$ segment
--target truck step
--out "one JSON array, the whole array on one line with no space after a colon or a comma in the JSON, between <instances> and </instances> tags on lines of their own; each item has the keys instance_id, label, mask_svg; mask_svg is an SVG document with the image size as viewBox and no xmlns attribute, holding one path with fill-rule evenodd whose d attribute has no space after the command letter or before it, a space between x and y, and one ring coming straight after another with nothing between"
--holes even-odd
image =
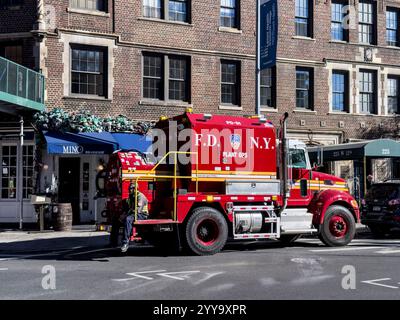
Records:
<instances>
[{"instance_id":1,"label":"truck step","mask_svg":"<svg viewBox=\"0 0 400 320\"><path fill-rule=\"evenodd\" d=\"M148 219L146 220L139 220L134 223L134 225L153 225L170 224L176 224L180 223L171 219Z\"/></svg>"}]
</instances>

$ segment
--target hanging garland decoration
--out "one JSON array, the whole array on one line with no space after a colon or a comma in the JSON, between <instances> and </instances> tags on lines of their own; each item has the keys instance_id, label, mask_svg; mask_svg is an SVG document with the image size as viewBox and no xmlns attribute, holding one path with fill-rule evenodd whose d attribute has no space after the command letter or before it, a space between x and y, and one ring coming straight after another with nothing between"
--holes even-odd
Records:
<instances>
[{"instance_id":1,"label":"hanging garland decoration","mask_svg":"<svg viewBox=\"0 0 400 320\"><path fill-rule=\"evenodd\" d=\"M135 121L128 119L125 115L120 115L114 118L112 117L108 117L104 118L96 116L87 111L82 111L70 113L60 108L56 108L46 112L45 111L34 114L34 124L36 128L44 131L81 133L96 132L130 133L143 134L147 134L149 130L153 128L155 124L154 122L147 121Z\"/></svg>"}]
</instances>

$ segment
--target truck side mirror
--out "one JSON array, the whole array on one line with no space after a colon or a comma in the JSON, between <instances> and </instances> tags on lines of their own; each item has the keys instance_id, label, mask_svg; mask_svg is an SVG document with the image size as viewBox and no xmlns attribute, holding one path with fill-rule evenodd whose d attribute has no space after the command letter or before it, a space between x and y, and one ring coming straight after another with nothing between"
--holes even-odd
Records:
<instances>
[{"instance_id":1,"label":"truck side mirror","mask_svg":"<svg viewBox=\"0 0 400 320\"><path fill-rule=\"evenodd\" d=\"M308 180L304 179L300 180L300 189L301 197L307 197L308 195Z\"/></svg>"}]
</instances>

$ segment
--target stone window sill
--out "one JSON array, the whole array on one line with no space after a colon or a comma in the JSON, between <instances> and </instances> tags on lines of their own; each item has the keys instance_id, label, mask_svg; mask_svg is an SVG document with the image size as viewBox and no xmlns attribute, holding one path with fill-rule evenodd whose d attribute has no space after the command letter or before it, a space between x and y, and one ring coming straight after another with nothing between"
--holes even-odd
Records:
<instances>
[{"instance_id":1,"label":"stone window sill","mask_svg":"<svg viewBox=\"0 0 400 320\"><path fill-rule=\"evenodd\" d=\"M278 113L278 110L276 108L266 107L262 107L261 105L260 111L264 112L273 113Z\"/></svg>"},{"instance_id":2,"label":"stone window sill","mask_svg":"<svg viewBox=\"0 0 400 320\"><path fill-rule=\"evenodd\" d=\"M292 39L304 40L309 41L315 42L317 40L314 38L309 37L297 36L292 36Z\"/></svg>"},{"instance_id":3,"label":"stone window sill","mask_svg":"<svg viewBox=\"0 0 400 320\"><path fill-rule=\"evenodd\" d=\"M139 17L138 20L143 21L155 22L159 23L177 25L189 27L193 27L193 24L186 22L174 21L162 19L152 18L143 17Z\"/></svg>"},{"instance_id":4,"label":"stone window sill","mask_svg":"<svg viewBox=\"0 0 400 320\"><path fill-rule=\"evenodd\" d=\"M238 34L242 34L243 32L242 30L235 28L224 27L220 26L218 29L219 32L224 32Z\"/></svg>"},{"instance_id":5,"label":"stone window sill","mask_svg":"<svg viewBox=\"0 0 400 320\"><path fill-rule=\"evenodd\" d=\"M295 113L299 113L312 114L316 114L318 113L314 110L300 109L294 109L293 112Z\"/></svg>"},{"instance_id":6,"label":"stone window sill","mask_svg":"<svg viewBox=\"0 0 400 320\"><path fill-rule=\"evenodd\" d=\"M113 100L103 97L87 95L70 95L68 96L64 96L63 99L69 99L88 100L101 101L106 102L110 102Z\"/></svg>"},{"instance_id":7,"label":"stone window sill","mask_svg":"<svg viewBox=\"0 0 400 320\"><path fill-rule=\"evenodd\" d=\"M105 12L101 11L93 10L89 10L73 8L67 8L67 12L71 13L75 13L89 15L106 17L110 17L110 13Z\"/></svg>"},{"instance_id":8,"label":"stone window sill","mask_svg":"<svg viewBox=\"0 0 400 320\"><path fill-rule=\"evenodd\" d=\"M180 107L184 108L193 107L193 105L189 103L178 101L165 101L153 99L143 99L139 101L139 105L150 106L165 106Z\"/></svg>"},{"instance_id":9,"label":"stone window sill","mask_svg":"<svg viewBox=\"0 0 400 320\"><path fill-rule=\"evenodd\" d=\"M340 40L331 40L328 42L336 44L349 44L349 43L348 41Z\"/></svg>"},{"instance_id":10,"label":"stone window sill","mask_svg":"<svg viewBox=\"0 0 400 320\"><path fill-rule=\"evenodd\" d=\"M230 105L220 105L219 108L221 110L230 110L241 111L244 109L240 106Z\"/></svg>"}]
</instances>

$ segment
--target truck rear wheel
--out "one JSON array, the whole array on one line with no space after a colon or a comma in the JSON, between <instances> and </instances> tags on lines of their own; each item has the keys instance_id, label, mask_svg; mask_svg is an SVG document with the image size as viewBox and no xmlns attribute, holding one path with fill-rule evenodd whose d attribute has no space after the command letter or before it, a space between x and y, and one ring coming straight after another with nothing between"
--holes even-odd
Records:
<instances>
[{"instance_id":1,"label":"truck rear wheel","mask_svg":"<svg viewBox=\"0 0 400 320\"><path fill-rule=\"evenodd\" d=\"M356 229L354 217L348 209L342 206L336 205L329 207L325 214L324 221L320 228L320 233L319 235L320 239L325 245L333 247L338 246L344 246L350 243L354 238Z\"/></svg>"},{"instance_id":2,"label":"truck rear wheel","mask_svg":"<svg viewBox=\"0 0 400 320\"><path fill-rule=\"evenodd\" d=\"M191 252L197 255L212 255L218 253L225 246L228 236L228 228L226 220L219 211L213 208L205 207L195 208L186 225L185 236L187 245Z\"/></svg>"}]
</instances>

